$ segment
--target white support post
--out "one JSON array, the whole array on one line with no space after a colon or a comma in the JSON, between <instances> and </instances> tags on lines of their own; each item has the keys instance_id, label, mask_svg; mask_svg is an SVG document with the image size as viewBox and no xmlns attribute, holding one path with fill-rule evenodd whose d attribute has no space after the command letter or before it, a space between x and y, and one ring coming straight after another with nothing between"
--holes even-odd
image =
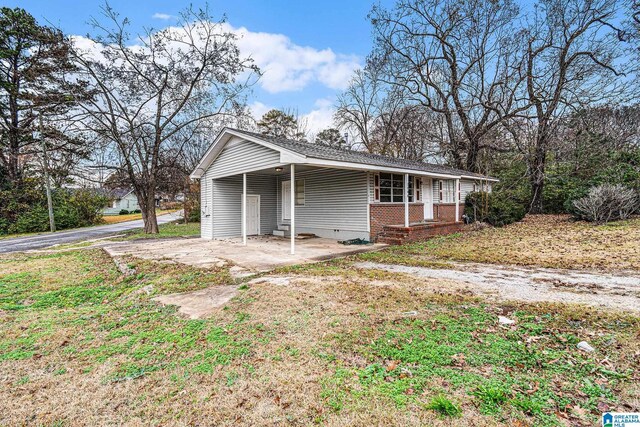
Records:
<instances>
[{"instance_id":1,"label":"white support post","mask_svg":"<svg viewBox=\"0 0 640 427\"><path fill-rule=\"evenodd\" d=\"M295 175L295 165L291 163L290 168L290 216L291 250L291 254L294 255L295 253L295 237L296 233L295 228Z\"/></svg>"},{"instance_id":2,"label":"white support post","mask_svg":"<svg viewBox=\"0 0 640 427\"><path fill-rule=\"evenodd\" d=\"M404 205L405 227L409 227L409 174L405 174L404 177Z\"/></svg>"},{"instance_id":3,"label":"white support post","mask_svg":"<svg viewBox=\"0 0 640 427\"><path fill-rule=\"evenodd\" d=\"M243 173L243 179L242 202L242 233L243 245L247 246L247 177L246 173Z\"/></svg>"},{"instance_id":4,"label":"white support post","mask_svg":"<svg viewBox=\"0 0 640 427\"><path fill-rule=\"evenodd\" d=\"M460 180L456 178L455 185L455 222L459 222L460 220Z\"/></svg>"}]
</instances>

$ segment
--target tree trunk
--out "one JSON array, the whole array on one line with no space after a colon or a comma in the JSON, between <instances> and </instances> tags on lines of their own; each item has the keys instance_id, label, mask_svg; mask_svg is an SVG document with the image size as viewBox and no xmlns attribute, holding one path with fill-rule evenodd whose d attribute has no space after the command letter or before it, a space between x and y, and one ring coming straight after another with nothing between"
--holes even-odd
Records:
<instances>
[{"instance_id":1,"label":"tree trunk","mask_svg":"<svg viewBox=\"0 0 640 427\"><path fill-rule=\"evenodd\" d=\"M466 169L467 171L476 173L479 172L478 163L479 145L477 141L470 140L468 146L466 162Z\"/></svg>"},{"instance_id":2,"label":"tree trunk","mask_svg":"<svg viewBox=\"0 0 640 427\"><path fill-rule=\"evenodd\" d=\"M136 191L135 193L139 204L144 225L144 232L147 234L156 234L159 232L155 208L155 199L153 191L140 192Z\"/></svg>"},{"instance_id":3,"label":"tree trunk","mask_svg":"<svg viewBox=\"0 0 640 427\"><path fill-rule=\"evenodd\" d=\"M533 157L529 162L529 167L531 190L531 195L529 211L530 214L543 214L543 195L545 176L546 158L547 150L546 148L547 144L545 132L537 138L537 140Z\"/></svg>"},{"instance_id":4,"label":"tree trunk","mask_svg":"<svg viewBox=\"0 0 640 427\"><path fill-rule=\"evenodd\" d=\"M155 209L155 202L154 191L147 192L147 199L145 204L146 212L146 219L144 222L144 230L146 234L156 234L159 232L156 214Z\"/></svg>"}]
</instances>

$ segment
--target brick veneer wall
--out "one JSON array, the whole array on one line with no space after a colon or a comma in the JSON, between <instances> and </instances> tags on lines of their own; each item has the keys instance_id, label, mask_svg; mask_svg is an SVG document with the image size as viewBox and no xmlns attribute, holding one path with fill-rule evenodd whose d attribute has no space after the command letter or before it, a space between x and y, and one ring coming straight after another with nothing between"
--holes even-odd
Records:
<instances>
[{"instance_id":1,"label":"brick veneer wall","mask_svg":"<svg viewBox=\"0 0 640 427\"><path fill-rule=\"evenodd\" d=\"M371 238L374 239L383 230L383 226L388 225L404 225L404 203L375 203L370 205L370 212ZM424 220L424 207L423 203L409 203L409 219L410 223L420 222Z\"/></svg>"},{"instance_id":2,"label":"brick veneer wall","mask_svg":"<svg viewBox=\"0 0 640 427\"><path fill-rule=\"evenodd\" d=\"M450 234L463 230L464 225L463 223L447 222L440 222L438 223L431 223L414 225L410 227L391 227L396 231L401 232L406 235L398 242L393 242L392 244L406 243L427 240L436 236Z\"/></svg>"},{"instance_id":3,"label":"brick veneer wall","mask_svg":"<svg viewBox=\"0 0 640 427\"><path fill-rule=\"evenodd\" d=\"M434 204L434 219L438 221L455 222L455 203L448 204ZM458 220L461 221L464 213L464 204L462 202L459 209L459 216Z\"/></svg>"}]
</instances>

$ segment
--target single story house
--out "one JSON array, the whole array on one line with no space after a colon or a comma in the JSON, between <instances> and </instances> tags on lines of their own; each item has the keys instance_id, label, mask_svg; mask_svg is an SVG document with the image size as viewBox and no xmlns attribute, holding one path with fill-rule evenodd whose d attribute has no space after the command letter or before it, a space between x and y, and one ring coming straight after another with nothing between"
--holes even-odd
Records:
<instances>
[{"instance_id":1,"label":"single story house","mask_svg":"<svg viewBox=\"0 0 640 427\"><path fill-rule=\"evenodd\" d=\"M242 237L245 244L247 235L271 234L290 237L292 253L295 247L295 236L302 233L311 233L321 237L339 239L393 240L396 226L402 232L444 225L458 225L462 218L465 194L481 188L490 191L494 178L438 165L400 159L279 138L226 127L216 138L191 175L192 179L201 179L201 237L207 239L221 239Z\"/></svg>"},{"instance_id":2,"label":"single story house","mask_svg":"<svg viewBox=\"0 0 640 427\"><path fill-rule=\"evenodd\" d=\"M111 198L111 206L105 208L102 212L105 215L118 215L121 210L133 211L140 209L136 195L131 188L122 188L118 189L110 190L109 194Z\"/></svg>"}]
</instances>

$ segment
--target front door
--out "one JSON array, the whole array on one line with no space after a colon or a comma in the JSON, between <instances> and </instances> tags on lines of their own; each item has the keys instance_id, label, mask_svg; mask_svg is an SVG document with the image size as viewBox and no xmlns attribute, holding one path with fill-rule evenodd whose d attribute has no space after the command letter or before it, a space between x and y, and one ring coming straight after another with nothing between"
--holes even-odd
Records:
<instances>
[{"instance_id":1,"label":"front door","mask_svg":"<svg viewBox=\"0 0 640 427\"><path fill-rule=\"evenodd\" d=\"M260 195L247 195L247 235L256 235L260 234Z\"/></svg>"},{"instance_id":2,"label":"front door","mask_svg":"<svg viewBox=\"0 0 640 427\"><path fill-rule=\"evenodd\" d=\"M287 181L282 181L282 193L281 197L282 217L283 220L290 220L291 212L291 207L290 203L291 199L291 180Z\"/></svg>"},{"instance_id":3,"label":"front door","mask_svg":"<svg viewBox=\"0 0 640 427\"><path fill-rule=\"evenodd\" d=\"M424 205L424 218L428 220L433 219L433 186L431 178L422 178L422 197Z\"/></svg>"}]
</instances>

